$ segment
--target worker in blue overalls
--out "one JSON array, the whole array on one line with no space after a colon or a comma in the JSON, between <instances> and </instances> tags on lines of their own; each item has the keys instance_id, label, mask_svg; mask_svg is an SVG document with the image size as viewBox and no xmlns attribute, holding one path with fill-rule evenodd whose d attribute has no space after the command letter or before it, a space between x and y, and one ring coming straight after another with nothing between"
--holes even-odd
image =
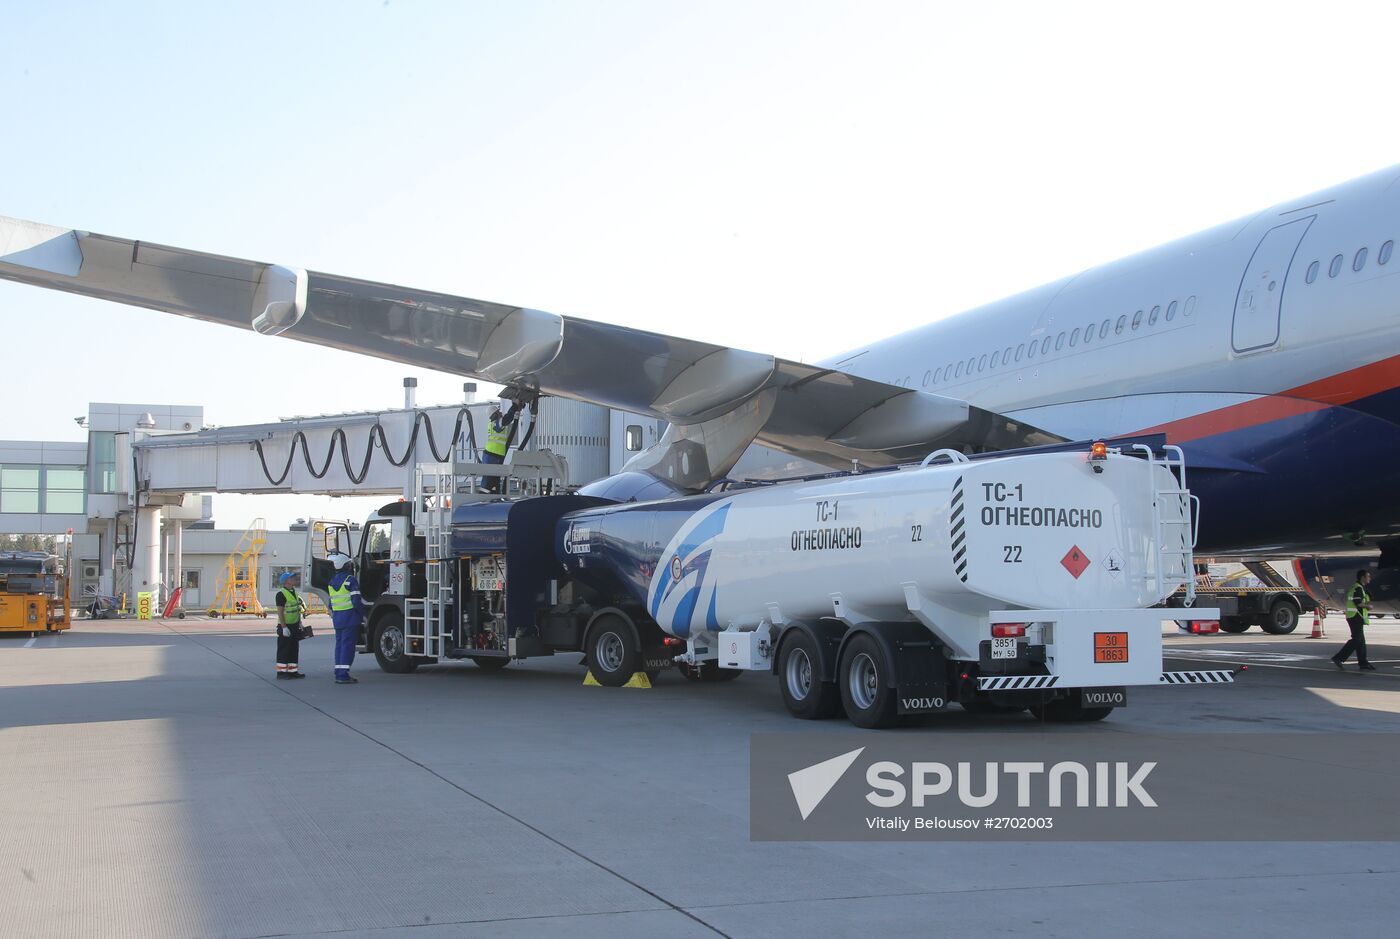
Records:
<instances>
[{"instance_id":1,"label":"worker in blue overalls","mask_svg":"<svg viewBox=\"0 0 1400 939\"><path fill-rule=\"evenodd\" d=\"M344 554L336 553L328 557L336 571L329 583L327 591L330 611L335 632L335 682L341 684L357 683L358 679L350 676L350 668L353 662L361 625L364 619L364 607L360 592L360 586L353 573L351 558Z\"/></svg>"}]
</instances>

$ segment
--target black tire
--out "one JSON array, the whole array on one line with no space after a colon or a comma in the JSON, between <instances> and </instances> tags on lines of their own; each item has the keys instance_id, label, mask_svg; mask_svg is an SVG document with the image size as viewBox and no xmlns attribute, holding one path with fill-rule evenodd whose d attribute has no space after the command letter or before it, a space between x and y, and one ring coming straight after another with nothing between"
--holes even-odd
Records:
<instances>
[{"instance_id":1,"label":"black tire","mask_svg":"<svg viewBox=\"0 0 1400 939\"><path fill-rule=\"evenodd\" d=\"M494 672L499 671L507 666L511 662L510 658L503 656L471 656L470 659L477 667L489 672Z\"/></svg>"},{"instance_id":2,"label":"black tire","mask_svg":"<svg viewBox=\"0 0 1400 939\"><path fill-rule=\"evenodd\" d=\"M1268 614L1261 625L1265 632L1274 635L1283 635L1291 633L1296 629L1299 621L1300 613L1299 607L1289 599L1279 597L1271 606Z\"/></svg>"},{"instance_id":3,"label":"black tire","mask_svg":"<svg viewBox=\"0 0 1400 939\"><path fill-rule=\"evenodd\" d=\"M875 729L893 727L898 721L895 690L887 685L891 670L881 645L866 632L852 637L843 652L838 670L838 684L845 713L852 723L862 728Z\"/></svg>"},{"instance_id":4,"label":"black tire","mask_svg":"<svg viewBox=\"0 0 1400 939\"><path fill-rule=\"evenodd\" d=\"M714 660L704 662L698 667L680 662L676 662L676 667L680 674L688 680L698 682L717 682L733 680L743 674L743 669L720 668Z\"/></svg>"},{"instance_id":5,"label":"black tire","mask_svg":"<svg viewBox=\"0 0 1400 939\"><path fill-rule=\"evenodd\" d=\"M1222 631L1235 634L1246 632L1251 626L1250 622L1237 617L1223 617L1220 621L1220 627Z\"/></svg>"},{"instance_id":6,"label":"black tire","mask_svg":"<svg viewBox=\"0 0 1400 939\"><path fill-rule=\"evenodd\" d=\"M1034 705L1026 708L1034 717L1045 722L1066 723L1099 721L1107 717L1115 709L1111 707L1084 707L1077 696L1076 697L1057 699L1042 705Z\"/></svg>"},{"instance_id":7,"label":"black tire","mask_svg":"<svg viewBox=\"0 0 1400 939\"><path fill-rule=\"evenodd\" d=\"M820 660L816 644L810 636L796 629L784 639L779 654L777 674L782 698L789 713L800 719L811 720L828 719L837 715L840 707L840 696L835 683L821 680L817 664Z\"/></svg>"},{"instance_id":8,"label":"black tire","mask_svg":"<svg viewBox=\"0 0 1400 939\"><path fill-rule=\"evenodd\" d=\"M373 649L377 662L382 670L389 673L404 674L411 672L417 667L418 661L408 654L407 641L405 637L402 614L393 608L384 612L375 623Z\"/></svg>"},{"instance_id":9,"label":"black tire","mask_svg":"<svg viewBox=\"0 0 1400 939\"><path fill-rule=\"evenodd\" d=\"M592 675L599 684L609 687L619 687L626 684L637 671L641 670L642 656L636 632L632 624L619 613L604 613L598 617L590 627L585 643L585 651Z\"/></svg>"}]
</instances>

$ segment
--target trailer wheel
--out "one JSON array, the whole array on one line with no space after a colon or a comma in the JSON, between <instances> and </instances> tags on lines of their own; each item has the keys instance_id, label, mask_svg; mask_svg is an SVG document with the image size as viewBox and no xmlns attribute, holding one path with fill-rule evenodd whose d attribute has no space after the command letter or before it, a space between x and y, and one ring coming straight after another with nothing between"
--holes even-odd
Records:
<instances>
[{"instance_id":1,"label":"trailer wheel","mask_svg":"<svg viewBox=\"0 0 1400 939\"><path fill-rule=\"evenodd\" d=\"M381 615L375 626L373 647L376 659L381 669L386 672L400 674L411 672L417 667L417 661L408 654L402 615L398 610L390 609Z\"/></svg>"},{"instance_id":2,"label":"trailer wheel","mask_svg":"<svg viewBox=\"0 0 1400 939\"><path fill-rule=\"evenodd\" d=\"M814 640L804 632L794 629L783 641L780 649L777 672L781 694L786 708L794 717L807 720L827 719L836 716L840 706L840 695L834 683L823 681L817 664L820 660Z\"/></svg>"},{"instance_id":3,"label":"trailer wheel","mask_svg":"<svg viewBox=\"0 0 1400 939\"><path fill-rule=\"evenodd\" d=\"M1222 631L1236 634L1246 632L1250 627L1252 623L1239 617L1230 616L1232 617L1223 617L1220 621L1220 627Z\"/></svg>"},{"instance_id":4,"label":"trailer wheel","mask_svg":"<svg viewBox=\"0 0 1400 939\"><path fill-rule=\"evenodd\" d=\"M511 662L510 658L501 656L471 656L470 659L476 666L486 671L491 672L499 671L505 667Z\"/></svg>"},{"instance_id":5,"label":"trailer wheel","mask_svg":"<svg viewBox=\"0 0 1400 939\"><path fill-rule=\"evenodd\" d=\"M838 673L841 698L846 714L854 725L864 728L888 728L898 722L895 690L888 686L889 667L881 645L868 634L862 633L851 638L843 653Z\"/></svg>"},{"instance_id":6,"label":"trailer wheel","mask_svg":"<svg viewBox=\"0 0 1400 939\"><path fill-rule=\"evenodd\" d=\"M588 631L585 649L593 676L599 684L610 687L621 687L641 668L642 657L636 633L631 624L618 614L605 614L598 617Z\"/></svg>"},{"instance_id":7,"label":"trailer wheel","mask_svg":"<svg viewBox=\"0 0 1400 939\"><path fill-rule=\"evenodd\" d=\"M1279 598L1271 606L1267 617L1261 625L1265 632L1275 635L1282 635L1292 633L1297 627L1299 620L1299 608L1288 598Z\"/></svg>"},{"instance_id":8,"label":"trailer wheel","mask_svg":"<svg viewBox=\"0 0 1400 939\"><path fill-rule=\"evenodd\" d=\"M712 660L704 662L698 667L683 663L677 662L676 667L683 676L690 681L703 682L716 682L733 680L743 674L743 669L729 669L718 666L717 662Z\"/></svg>"}]
</instances>

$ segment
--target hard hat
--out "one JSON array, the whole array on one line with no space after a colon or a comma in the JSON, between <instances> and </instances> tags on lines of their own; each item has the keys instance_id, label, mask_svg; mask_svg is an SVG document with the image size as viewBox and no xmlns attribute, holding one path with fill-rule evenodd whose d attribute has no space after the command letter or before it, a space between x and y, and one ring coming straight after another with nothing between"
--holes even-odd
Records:
<instances>
[{"instance_id":1,"label":"hard hat","mask_svg":"<svg viewBox=\"0 0 1400 939\"><path fill-rule=\"evenodd\" d=\"M348 555L341 553L334 553L329 555L327 559L332 563L334 569L341 570L351 565L352 560Z\"/></svg>"},{"instance_id":2,"label":"hard hat","mask_svg":"<svg viewBox=\"0 0 1400 939\"><path fill-rule=\"evenodd\" d=\"M299 573L295 571L288 571L281 574L278 579L279 584L284 585L293 578L299 577Z\"/></svg>"}]
</instances>

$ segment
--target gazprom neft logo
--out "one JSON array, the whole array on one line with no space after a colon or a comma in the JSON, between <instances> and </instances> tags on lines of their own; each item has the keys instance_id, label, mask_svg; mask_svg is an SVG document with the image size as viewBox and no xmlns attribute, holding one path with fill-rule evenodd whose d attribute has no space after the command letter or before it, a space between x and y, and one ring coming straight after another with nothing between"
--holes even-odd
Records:
<instances>
[{"instance_id":1,"label":"gazprom neft logo","mask_svg":"<svg viewBox=\"0 0 1400 939\"><path fill-rule=\"evenodd\" d=\"M1014 789L1016 808L1105 807L1158 806L1144 784L1157 763L1098 762L1089 765L1069 760L1048 765L1043 762L1018 761L975 763L915 762L906 766L889 760L871 763L866 771L867 803L878 808L910 807L922 809L941 797L951 797L967 808L988 808L997 804L1002 795Z\"/></svg>"}]
</instances>

